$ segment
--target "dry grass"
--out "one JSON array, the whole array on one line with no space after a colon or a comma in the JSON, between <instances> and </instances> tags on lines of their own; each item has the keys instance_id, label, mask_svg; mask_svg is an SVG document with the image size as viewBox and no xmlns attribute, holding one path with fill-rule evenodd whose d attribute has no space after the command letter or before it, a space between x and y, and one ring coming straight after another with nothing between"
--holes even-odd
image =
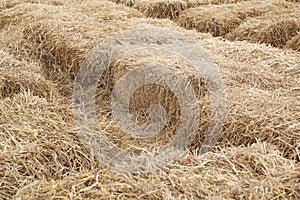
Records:
<instances>
[{"instance_id":1,"label":"dry grass","mask_svg":"<svg viewBox=\"0 0 300 200\"><path fill-rule=\"evenodd\" d=\"M88 52L100 41L107 38L113 33L119 32L127 28L135 26L137 23L144 24L143 19L135 18L143 16L137 11L131 10L123 5L119 6L113 3L104 1L96 1L90 0L80 4L69 4L63 7L52 6L39 4L40 5L24 4L17 6L2 13L1 24L9 29L15 25L14 31L22 35L22 40L15 44L11 50L16 54L23 54L35 55L36 59L43 63L43 71L46 77L60 82L62 87L59 92L68 93L71 89L68 84L75 76L76 71ZM131 24L126 20L133 17ZM98 10L104 10L99 13ZM90 16L92 12L94 15ZM7 40L5 37L3 40Z\"/></svg>"},{"instance_id":2,"label":"dry grass","mask_svg":"<svg viewBox=\"0 0 300 200\"><path fill-rule=\"evenodd\" d=\"M19 4L26 3L41 4L58 5L63 5L68 4L77 0L2 0L0 3L0 11L3 10L11 8Z\"/></svg>"},{"instance_id":3,"label":"dry grass","mask_svg":"<svg viewBox=\"0 0 300 200\"><path fill-rule=\"evenodd\" d=\"M119 3L135 8L143 13L147 16L153 18L160 18L177 19L180 13L186 9L203 5L214 4L227 4L240 2L244 1L248 1L246 0L153 0L149 1L145 0L111 0L114 2Z\"/></svg>"},{"instance_id":4,"label":"dry grass","mask_svg":"<svg viewBox=\"0 0 300 200\"><path fill-rule=\"evenodd\" d=\"M56 94L53 88L53 84L49 81L45 80L39 73L39 69L37 66L33 65L23 62L17 60L10 55L0 50L0 58L1 56L0 65L0 76L1 74L0 83L0 99L8 97L12 97L16 94L26 91L31 91L34 95L47 98L48 100L52 99Z\"/></svg>"},{"instance_id":5,"label":"dry grass","mask_svg":"<svg viewBox=\"0 0 300 200\"><path fill-rule=\"evenodd\" d=\"M154 18L163 18L176 19L181 11L182 11L194 5L194 7L196 2L197 4L197 1L175 0L157 0L153 1L139 1L135 3L133 7L137 9L146 15L146 16Z\"/></svg>"},{"instance_id":6,"label":"dry grass","mask_svg":"<svg viewBox=\"0 0 300 200\"><path fill-rule=\"evenodd\" d=\"M250 44L246 42L226 42L210 38L199 41L208 51L213 58L215 62L219 64L227 87L227 116L225 120L225 130L220 141L224 144L233 144L237 145L246 144L254 142L256 138L275 144L286 156L299 160L299 146L300 142L299 133L299 121L300 117L299 112L300 105L299 104L300 90L299 86L300 74L299 54L284 53L279 49L270 48L263 45Z\"/></svg>"},{"instance_id":7,"label":"dry grass","mask_svg":"<svg viewBox=\"0 0 300 200\"><path fill-rule=\"evenodd\" d=\"M189 8L205 5L212 4L234 3L239 2L244 0L235 0L231 1L217 0L218 1L202 0L158 0L150 1L142 0L136 2L133 7L137 9L146 15L146 16L154 18L162 18L177 19L180 13L185 10Z\"/></svg>"},{"instance_id":8,"label":"dry grass","mask_svg":"<svg viewBox=\"0 0 300 200\"><path fill-rule=\"evenodd\" d=\"M20 83L24 83L25 88L0 100L0 199L106 199L110 198L133 199L248 199L300 199L300 109L300 90L299 86L300 72L299 53L295 51L286 51L261 44L253 44L243 41L230 42L181 29L168 20L143 19L142 14L129 8L104 1L89 1L83 3L74 3L64 6L22 4L1 12L0 47L14 54L18 59L35 60L41 61L42 72L36 65L18 61L6 53L1 54L5 59L0 60L5 77L13 77ZM48 97L48 91L43 89L43 80L39 73L43 73L55 83L49 89L60 90L62 94L69 94L72 89L71 83L82 61L96 44L114 35L139 25L155 25L175 29L194 37L208 51L215 63L219 64L221 73L226 85L227 101L227 114L222 135L216 148L210 153L203 155L194 154L200 145L201 136L195 140L191 152L179 161L163 170L141 174L117 172L98 163L90 151L85 149L77 137L77 129L73 121L69 95ZM99 86L109 91L115 82L129 70L139 65L155 61L163 65L170 65L188 76L193 83L194 77L190 65L178 57L155 50L134 52L119 58L114 62L107 74L108 81ZM129 146L147 147L146 143L135 143L127 137L122 137L106 106L110 106L109 97L105 98L97 105L100 112L105 112L106 116L99 118L99 124L105 128L108 136L118 145L125 148ZM133 101L145 100L147 94L141 87ZM205 130L210 118L205 116L201 121L200 130ZM160 146L168 139L160 139L147 145ZM148 107L149 102L145 101L141 108ZM137 103L132 102L132 107L138 109ZM47 95L40 95L39 89L43 90ZM194 84L199 87L199 80L195 79ZM171 136L173 132L169 129L165 132ZM148 98L153 101L153 90ZM41 77L37 86L35 77ZM164 95L169 95L169 91L165 91ZM206 92L202 90L201 94L205 96ZM13 71L7 74L6 69Z\"/></svg>"},{"instance_id":9,"label":"dry grass","mask_svg":"<svg viewBox=\"0 0 300 200\"><path fill-rule=\"evenodd\" d=\"M0 185L1 189L0 196L1 199L11 199L20 188L35 180L58 180L72 172L77 172L83 169L92 169L91 158L87 157L88 153L84 152L75 134L70 131L72 127L72 116L67 105L57 101L49 102L44 98L38 97L29 92L17 94L14 98L7 98L0 101L0 136L1 140L0 147L1 151L0 158L0 176L1 181Z\"/></svg>"},{"instance_id":10,"label":"dry grass","mask_svg":"<svg viewBox=\"0 0 300 200\"><path fill-rule=\"evenodd\" d=\"M263 14L271 11L284 10L288 7L292 9L293 5L280 1L274 0L276 1L253 1L243 2L235 4L221 5L212 5L202 6L194 8L189 9L182 12L177 20L178 24L188 29L195 29L200 32L206 32L211 34L214 36L221 36L225 35L233 30L249 18L263 15Z\"/></svg>"},{"instance_id":11,"label":"dry grass","mask_svg":"<svg viewBox=\"0 0 300 200\"><path fill-rule=\"evenodd\" d=\"M248 147L242 147L223 149L217 153L211 153L203 157L199 157L190 155L185 158L179 163L161 172L143 174L137 175L120 173L105 169L83 170L78 173L72 173L62 179L37 180L21 188L16 196L20 199L25 199L35 197L39 199L61 198L66 199L106 199L110 198L135 199L191 199L208 198L218 199L265 198L269 199L278 198L289 198L294 199L299 198L299 174L300 166L291 161L280 156L277 150L268 144L262 143L258 143Z\"/></svg>"},{"instance_id":12,"label":"dry grass","mask_svg":"<svg viewBox=\"0 0 300 200\"><path fill-rule=\"evenodd\" d=\"M289 40L297 34L300 30L300 16L299 7L296 6L288 12L279 13L277 12L272 12L260 17L254 18L248 20L242 24L237 28L226 36L225 38L231 40L246 40L250 42L257 43L263 43L270 44L275 47L283 48L286 43Z\"/></svg>"},{"instance_id":13,"label":"dry grass","mask_svg":"<svg viewBox=\"0 0 300 200\"><path fill-rule=\"evenodd\" d=\"M285 48L289 48L297 51L300 51L300 31L299 33L286 43Z\"/></svg>"}]
</instances>

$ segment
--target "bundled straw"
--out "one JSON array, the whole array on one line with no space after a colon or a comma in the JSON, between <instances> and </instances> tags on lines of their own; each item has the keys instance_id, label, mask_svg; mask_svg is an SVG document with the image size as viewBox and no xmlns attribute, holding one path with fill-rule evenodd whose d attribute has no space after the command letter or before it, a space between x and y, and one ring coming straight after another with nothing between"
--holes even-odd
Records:
<instances>
[{"instance_id":1,"label":"bundled straw","mask_svg":"<svg viewBox=\"0 0 300 200\"><path fill-rule=\"evenodd\" d=\"M21 62L15 59L10 55L0 50L0 76L1 74L0 83L0 99L13 96L23 91L27 91L29 90L35 95L49 99L52 99L55 94L53 86L50 82L44 79L39 73L39 67L23 62Z\"/></svg>"},{"instance_id":2,"label":"bundled straw","mask_svg":"<svg viewBox=\"0 0 300 200\"><path fill-rule=\"evenodd\" d=\"M267 12L279 10L281 11L287 7L293 7L293 5L280 1L266 1L252 1L226 5L213 5L201 6L196 8L192 8L185 11L181 13L178 20L178 24L186 28L191 29L195 29L200 32L206 32L210 33L214 36L222 36L230 32L250 17L260 16Z\"/></svg>"},{"instance_id":3,"label":"bundled straw","mask_svg":"<svg viewBox=\"0 0 300 200\"><path fill-rule=\"evenodd\" d=\"M295 7L295 10L291 9L288 13L286 12L280 13L276 12L272 12L260 17L254 18L248 20L226 36L225 38L231 40L246 40L255 43L263 43L270 44L275 47L283 48L286 43L289 40L297 34L300 30L300 15L299 8Z\"/></svg>"},{"instance_id":4,"label":"bundled straw","mask_svg":"<svg viewBox=\"0 0 300 200\"><path fill-rule=\"evenodd\" d=\"M286 43L285 48L289 48L297 51L300 51L300 31L299 33Z\"/></svg>"}]
</instances>

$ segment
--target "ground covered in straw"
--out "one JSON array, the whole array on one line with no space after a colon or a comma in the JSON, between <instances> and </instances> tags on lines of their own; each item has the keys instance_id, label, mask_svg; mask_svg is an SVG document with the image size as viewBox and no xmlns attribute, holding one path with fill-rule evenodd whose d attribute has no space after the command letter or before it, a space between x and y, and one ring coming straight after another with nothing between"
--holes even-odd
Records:
<instances>
[{"instance_id":1,"label":"ground covered in straw","mask_svg":"<svg viewBox=\"0 0 300 200\"><path fill-rule=\"evenodd\" d=\"M0 4L0 199L216 199L300 199L300 88L299 17L299 3L295 1L274 0L264 1L165 1L136 1L76 0L63 1L59 0L40 1L4 0ZM128 29L152 25L176 30L195 40L204 47L213 60L220 68L220 72L224 81L227 101L226 106L227 111L222 134L213 150L207 154L199 155L198 151L203 140L203 133L208 127L210 110L207 91L202 86L201 77L196 77L189 63L179 57L155 50L131 52L115 61L101 80L97 100L100 127L106 130L107 137L121 148L156 148L168 142L176 129L177 104L170 92L155 86L141 88L131 103L132 109L138 114L148 106L165 95L171 101L163 101L171 116L168 125L156 139L144 142L132 140L118 128L111 115L110 102L111 88L129 69L152 62L176 68L191 81L203 104L199 110L202 115L199 127L199 134L194 140L189 152L174 163L161 170L144 173L120 172L107 167L98 161L91 151L79 139L76 125L73 118L71 94L76 73L89 52L100 42ZM142 122L146 120L145 115L140 115L136 118ZM143 104L138 102L144 98L148 100ZM197 31L188 30L183 27L197 29ZM174 20L158 19L152 18L170 18ZM231 41L217 36L223 36Z\"/></svg>"}]
</instances>

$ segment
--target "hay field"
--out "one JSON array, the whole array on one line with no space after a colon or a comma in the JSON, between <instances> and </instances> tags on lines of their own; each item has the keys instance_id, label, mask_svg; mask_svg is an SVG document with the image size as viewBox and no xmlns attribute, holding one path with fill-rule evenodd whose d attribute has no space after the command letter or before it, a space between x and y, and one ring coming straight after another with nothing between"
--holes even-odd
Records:
<instances>
[{"instance_id":1,"label":"hay field","mask_svg":"<svg viewBox=\"0 0 300 200\"><path fill-rule=\"evenodd\" d=\"M0 193L0 199L261 199L300 199L300 72L299 33L295 32L298 21L298 3L275 0L265 2L256 0L243 2L235 1L172 1L171 12L161 4L169 5L171 1L123 1L117 3L105 0L39 1L4 0L0 5ZM170 28L186 35L201 44L219 67L224 82L227 101L226 106L227 112L222 133L216 146L208 154L200 155L198 151L203 141L203 132L207 129L210 119L209 97L202 80L191 68L190 64L179 57L159 50L133 51L119 58L111 65L102 78L97 91L96 108L99 115L99 126L104 129L106 136L121 148L134 150L144 148L151 149L163 146L172 138L177 127L179 110L176 100L169 91L157 86L141 87L132 100L130 106L139 124L146 121L147 107L158 102L166 106L169 121L160 134L150 140L142 141L133 139L124 133L117 125L112 116L110 105L112 90L117 81L130 69L153 62L176 69L190 80L203 106L198 109L202 116L199 125L199 135L194 139L189 152L173 164L161 170L144 173L119 172L110 168L99 162L90 150L86 148L78 136L78 129L73 119L71 95L75 77L82 63L88 54L97 44L129 29L149 26ZM138 5L148 6L151 2L170 14L157 14L162 12L151 8L144 12ZM236 34L248 24L253 24L246 39L242 34ZM284 28L271 30L266 25L278 25L277 19L290 23L280 23ZM218 22L213 30L201 24L206 24L214 18ZM187 27L194 15L198 22L192 27ZM203 5L206 4L221 4L225 2L233 3L229 5ZM205 28L194 30L188 30L183 27L196 29L196 26ZM176 22L166 19L154 19L149 17L174 19ZM212 36L224 36L232 41ZM242 38L228 38L234 34ZM187 4L197 2L194 7ZM218 10L223 14L217 17ZM178 8L176 2L182 3ZM274 19L270 24L272 14ZM162 41L168 39L162 36Z\"/></svg>"}]
</instances>

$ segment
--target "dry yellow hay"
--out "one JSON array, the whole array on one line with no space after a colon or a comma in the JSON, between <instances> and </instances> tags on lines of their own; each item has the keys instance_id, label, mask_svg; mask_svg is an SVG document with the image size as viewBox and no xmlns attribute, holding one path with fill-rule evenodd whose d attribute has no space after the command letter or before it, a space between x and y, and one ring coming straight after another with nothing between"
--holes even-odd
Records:
<instances>
[{"instance_id":1,"label":"dry yellow hay","mask_svg":"<svg viewBox=\"0 0 300 200\"><path fill-rule=\"evenodd\" d=\"M225 82L227 87L227 116L225 119L225 129L221 137L220 142L224 144L233 144L237 145L246 144L254 142L256 138L269 142L275 145L287 156L296 160L300 158L299 149L300 139L299 135L300 103L300 89L299 85L300 75L300 70L299 55L282 51L282 50L261 45L252 44L245 42L232 42L217 40L212 38L199 41L208 51L213 58L215 62L219 64Z\"/></svg>"},{"instance_id":2,"label":"dry yellow hay","mask_svg":"<svg viewBox=\"0 0 300 200\"><path fill-rule=\"evenodd\" d=\"M133 7L137 9L146 15L146 16L154 18L163 18L176 19L181 11L182 11L188 8L192 4L188 2L190 1L180 0L162 0L148 1L144 0L146 1L137 1Z\"/></svg>"},{"instance_id":3,"label":"dry yellow hay","mask_svg":"<svg viewBox=\"0 0 300 200\"><path fill-rule=\"evenodd\" d=\"M135 119L138 124L146 123L150 121L148 117L149 115L148 110L151 105L156 104L162 105L166 110L168 116L164 129L156 136L149 139L136 139L130 138L128 134L118 129L116 124L111 119L106 123L102 122L107 132L107 137L111 139L116 144L124 149L141 146L149 150L158 146L163 146L171 142L180 122L180 107L177 97L169 90L162 86L155 84L148 84L137 89L130 99L130 109L133 119ZM111 71L112 87L129 71L137 67L154 63L166 67L177 70L188 79L194 90L198 100L198 104L204 106L198 109L201 114L201 119L206 122L210 117L209 106L210 108L209 101L208 92L204 82L204 78L196 75L197 73L193 66L185 60L176 55L171 55L168 53L161 50L153 49L140 50L140 49L124 55L112 64L110 71ZM100 111L101 110L105 109L105 106L110 107L110 104L103 104L103 99L106 98L102 96L98 101L98 105L101 105ZM203 133L208 128L201 123L199 127ZM111 109L107 108L107 111L111 112ZM124 141L128 141L125 144Z\"/></svg>"},{"instance_id":4,"label":"dry yellow hay","mask_svg":"<svg viewBox=\"0 0 300 200\"><path fill-rule=\"evenodd\" d=\"M119 32L127 28L130 28L129 23L133 27L138 23L142 24L147 22L134 18L131 23L126 21L128 18L143 16L138 11L132 10L124 6L105 1L96 1L90 0L80 4L76 3L59 7L40 4L22 4L17 6L2 13L0 24L5 27L11 28L14 24L17 28L22 31L23 41L15 46L16 52L24 55L24 52L19 52L19 46L22 46L22 51L26 51L30 54L35 54L36 58L44 63L43 70L47 77L56 80L60 80L62 86L69 87L67 84L74 75L85 55L99 42L111 36L111 34Z\"/></svg>"},{"instance_id":5,"label":"dry yellow hay","mask_svg":"<svg viewBox=\"0 0 300 200\"><path fill-rule=\"evenodd\" d=\"M44 4L55 5L61 5L68 4L68 3L76 1L77 0L2 0L0 3L0 11L6 9L8 9L15 6L19 4L26 3L36 3L40 4L40 3Z\"/></svg>"},{"instance_id":6,"label":"dry yellow hay","mask_svg":"<svg viewBox=\"0 0 300 200\"><path fill-rule=\"evenodd\" d=\"M212 5L202 6L194 8L188 9L181 13L177 21L179 25L180 25L188 29L195 29L200 32L207 32L215 36L222 36L230 32L237 27L243 22L249 18L262 15L267 12L279 10L286 9L286 7L291 7L294 5L279 1L251 1L243 2L235 4L221 5Z\"/></svg>"},{"instance_id":7,"label":"dry yellow hay","mask_svg":"<svg viewBox=\"0 0 300 200\"><path fill-rule=\"evenodd\" d=\"M282 54L271 48L256 47L255 45L248 49L242 46L237 47L244 49L244 54L240 53L241 49L236 49L235 43L230 43L218 42L213 39L205 39L213 45L208 49L213 50L223 49L217 52L212 51L210 55L221 57L219 63L233 69L227 71L224 78L228 85L229 97L229 103L228 107L229 113L226 119L226 128L223 139L221 143L235 144L236 145L252 143L258 138L276 144L285 155L292 158L299 158L299 141L297 133L297 120L299 116L295 102L299 102L296 95L299 90L295 85L297 85L297 73L293 75L294 71L286 74L290 77L289 82L282 72L293 66L295 70L299 68L298 58L292 55L286 55L286 61L282 61ZM56 13L58 10L52 10L48 7L48 11L45 12L49 19L41 19L26 32L29 44L36 44L38 48L32 50L41 57L44 64L45 71L51 77L57 80L68 80L67 83L74 78L75 73L83 59L96 43L109 37L108 32L116 34L128 28L132 28L142 24L152 24L160 26L167 26L181 30L167 20L135 19L119 20L106 21L106 27L93 26L94 22L92 16L87 18L69 13L66 8L54 8L64 11L65 21L61 19L60 15ZM23 8L35 10L26 17L32 17L42 15L39 11L40 6L28 6L27 8L23 4ZM260 58L265 55L265 51L274 52L274 56L267 57L268 63L256 60L256 57ZM64 85L62 84L58 86L68 93L72 90L72 86L69 84ZM273 67L271 71L267 70L269 65L276 65L283 66L278 71ZM209 121L206 118L202 123L204 130ZM266 116L267 122L261 116L261 112ZM10 11L10 13L6 13L8 20L10 14L15 12ZM237 70L243 72L243 75L237 74ZM288 111L281 105L288 105ZM280 125L283 121L290 125ZM257 109L258 104L264 109ZM250 46L248 42L241 45ZM248 99L248 103L244 104L245 99ZM254 59L255 63L248 63ZM260 102L260 95L264 102ZM101 106L106 105L103 100ZM267 137L270 133L274 137ZM195 148L199 146L196 141ZM283 91L278 93L283 86ZM292 92L288 92L293 86ZM252 59L248 55L253 55ZM106 87L110 88L112 86L108 85ZM273 101L278 102L274 105ZM237 61L234 59L243 59ZM242 94L246 95L240 98ZM249 112L249 108L253 113Z\"/></svg>"},{"instance_id":8,"label":"dry yellow hay","mask_svg":"<svg viewBox=\"0 0 300 200\"><path fill-rule=\"evenodd\" d=\"M300 31L299 33L286 43L285 48L289 48L297 51L300 51Z\"/></svg>"},{"instance_id":9,"label":"dry yellow hay","mask_svg":"<svg viewBox=\"0 0 300 200\"><path fill-rule=\"evenodd\" d=\"M300 90L299 86L300 74L299 52L285 52L279 49L243 42L234 42L224 41L209 37L203 38L201 34L199 41L209 52L215 62L219 64L226 84L228 113L225 122L225 129L218 147L211 153L201 156L189 154L185 158L164 170L142 174L120 173L104 167L96 161L89 151L84 149L76 136L75 127L71 113L69 99L64 102L48 102L43 98L35 96L30 92L24 92L0 101L0 199L49 199L53 198L70 199L106 199L110 198L137 199L262 199L299 199L300 175L299 151L300 143L300 109ZM99 12L88 12L92 4L82 5L71 9L48 6L24 4L4 13L3 32L8 33L13 25L20 26L20 30L25 30L25 38L21 37L15 46L2 48L12 49L21 47L23 52L16 52L20 57L31 54L43 61L45 72L50 71L49 76L58 81L63 77L72 78L87 53L99 42L114 34L121 32L138 24L156 24L181 30L167 20L129 19L112 19L107 14L103 23L99 24ZM134 64L142 60L136 52L131 53L132 62L121 57L112 68L111 81L115 82L124 72L120 68L127 65ZM98 119L103 124L113 124L110 118ZM71 85L59 85L56 87L71 91ZM158 56L158 62L174 62L174 59L169 60ZM248 147L221 148L221 146L244 145ZM118 136L117 130L107 130ZM152 59L144 53L145 59ZM82 16L77 16L83 13L90 13ZM258 139L267 143L256 142ZM205 117L203 124L208 123ZM34 18L37 22L29 21ZM58 10L62 13L55 14ZM63 12L66 18L62 18ZM123 139L123 143L129 142ZM104 23L108 26L103 28ZM20 75L20 71L15 72Z\"/></svg>"},{"instance_id":10,"label":"dry yellow hay","mask_svg":"<svg viewBox=\"0 0 300 200\"><path fill-rule=\"evenodd\" d=\"M145 0L141 0L134 2L133 8L137 9L146 15L146 16L154 18L162 18L177 19L180 13L185 10L192 7L196 7L202 5L212 4L235 3L242 1L246 1L244 0L229 0L231 1L223 0L191 0L153 0L149 1Z\"/></svg>"},{"instance_id":11,"label":"dry yellow hay","mask_svg":"<svg viewBox=\"0 0 300 200\"><path fill-rule=\"evenodd\" d=\"M16 196L18 199L26 199L34 197L38 199L45 199L58 198L67 199L71 198L76 199L144 199L204 199L208 198L217 199L259 199L288 198L295 199L299 198L299 180L300 166L292 161L281 157L279 152L275 148L268 144L260 142L248 147L242 147L223 149L218 152L209 154L200 158L192 155L187 156L179 163L163 171L137 175L120 173L105 169L98 169L87 171L83 170L78 173L72 173L62 179L56 180L51 179L47 180L36 180L21 187Z\"/></svg>"},{"instance_id":12,"label":"dry yellow hay","mask_svg":"<svg viewBox=\"0 0 300 200\"><path fill-rule=\"evenodd\" d=\"M29 90L35 95L46 98L50 100L56 95L53 84L42 77L39 73L39 67L23 62L17 60L10 55L0 50L0 99L13 96L23 91L27 91Z\"/></svg>"},{"instance_id":13,"label":"dry yellow hay","mask_svg":"<svg viewBox=\"0 0 300 200\"><path fill-rule=\"evenodd\" d=\"M109 37L113 34L116 34L128 29L143 25L154 25L164 27L171 27L175 29L182 30L171 22L167 20L160 20L137 18L128 19L132 15L128 16L122 9L124 6L118 6L114 4L101 2L98 6L102 5L104 7L108 5L117 10L121 10L113 16L103 13L99 14L94 12L92 15L87 16L83 13L91 13L82 7L89 8L85 4L75 7L70 11L69 7L59 7L39 5L33 5L25 4L18 6L6 13L6 24L13 23L20 23L24 28L25 39L24 44L31 48L28 50L43 62L43 70L46 75L57 83L60 91L64 94L70 95L72 91L72 82L81 63L85 58L88 52L98 43ZM141 57L141 52L136 52L132 55L127 55L122 59L117 61L118 64L111 66L112 74L107 75L114 79L119 78L122 73L120 69L126 66L131 66L134 62L147 63L155 58L157 62L163 65L167 64L173 67L169 62L176 64L174 67L178 68L189 77L194 76L196 71L191 71L191 67L186 63L184 64L179 58L163 55L159 52ZM143 91L137 93L142 93L132 103L132 109L138 113L142 113L148 109L148 105L155 102L151 101L159 99L157 94L162 97L171 93L161 90L151 94L149 98L149 102L145 101L145 105L141 106L138 102L145 95ZM108 100L103 102L107 95L105 92L111 90L110 80L104 80L103 84L105 89L104 92L99 90L100 111L105 110L105 105L110 105ZM174 97L170 95L171 102L163 100L168 106L167 110L170 111L169 115L179 112ZM201 81L194 77L193 84L197 85L200 96L204 95L202 88L198 85ZM177 115L168 121L174 125L178 120L176 122ZM35 23L27 22L27 18L30 19L34 18L38 19ZM168 132L175 129L170 124ZM103 19L103 23L99 23L99 19ZM63 13L64 18L62 20L61 13ZM113 80L112 85L117 81ZM27 13L23 13L25 9ZM148 87L144 91L148 91ZM165 57L168 60L164 61Z\"/></svg>"},{"instance_id":14,"label":"dry yellow hay","mask_svg":"<svg viewBox=\"0 0 300 200\"><path fill-rule=\"evenodd\" d=\"M162 18L177 19L178 15L184 10L192 7L196 7L201 5L216 4L222 4L235 3L244 1L248 1L246 0L153 0L149 1L145 0L110 0L117 3L121 3L125 5L130 6L137 9L143 13L147 16L153 18Z\"/></svg>"},{"instance_id":15,"label":"dry yellow hay","mask_svg":"<svg viewBox=\"0 0 300 200\"><path fill-rule=\"evenodd\" d=\"M297 34L300 30L300 16L299 7L295 6L294 8L287 12L280 13L276 12L272 12L260 17L250 19L246 21L237 28L227 35L225 38L231 40L231 41L236 40L246 40L255 43L263 43L270 44L275 47L283 48L286 43L289 40Z\"/></svg>"},{"instance_id":16,"label":"dry yellow hay","mask_svg":"<svg viewBox=\"0 0 300 200\"><path fill-rule=\"evenodd\" d=\"M30 92L25 92L17 95L13 98L7 98L0 101L0 139L1 137L0 148L1 152L0 157L0 185L1 189L0 196L1 199L12 199L17 192L19 188L23 187L34 180L59 180L68 174L78 172L84 169L93 169L96 163L92 163L93 159L88 153L84 151L75 134L71 133L72 125L72 116L67 104L49 103L46 99L35 96Z\"/></svg>"}]
</instances>

